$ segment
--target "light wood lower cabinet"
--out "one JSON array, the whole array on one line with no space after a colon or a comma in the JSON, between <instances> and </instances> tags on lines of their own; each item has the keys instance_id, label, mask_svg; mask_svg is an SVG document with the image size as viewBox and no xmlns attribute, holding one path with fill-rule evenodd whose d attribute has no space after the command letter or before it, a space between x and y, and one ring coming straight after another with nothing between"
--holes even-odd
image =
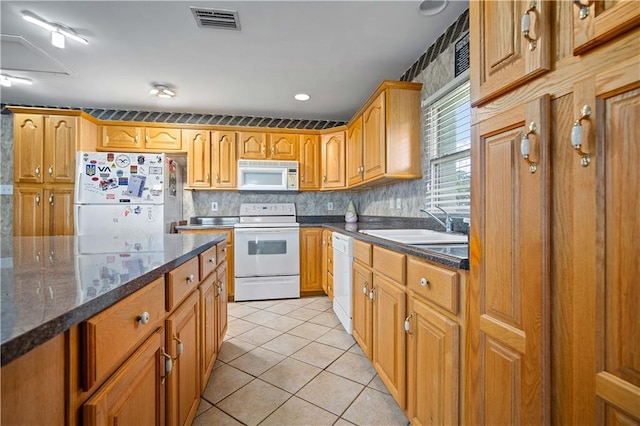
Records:
<instances>
[{"instance_id":1,"label":"light wood lower cabinet","mask_svg":"<svg viewBox=\"0 0 640 426\"><path fill-rule=\"evenodd\" d=\"M189 425L193 420L199 403L201 390L200 385L200 351L199 326L200 322L199 297L198 292L194 292L166 319L166 346L172 359L173 367L167 381L167 424L176 425Z\"/></svg>"},{"instance_id":2,"label":"light wood lower cabinet","mask_svg":"<svg viewBox=\"0 0 640 426\"><path fill-rule=\"evenodd\" d=\"M353 336L367 357L371 360L373 357L373 350L372 346L373 338L373 320L372 316L373 306L370 297L370 292L373 288L373 272L370 268L358 261L354 261L352 278L353 284L352 294L353 300L352 318L353 328Z\"/></svg>"},{"instance_id":3,"label":"light wood lower cabinet","mask_svg":"<svg viewBox=\"0 0 640 426\"><path fill-rule=\"evenodd\" d=\"M201 348L200 391L204 392L208 378L213 368L218 352L218 338L216 310L217 293L218 289L216 285L217 281L217 274L214 272L201 283L199 288L200 308L200 336Z\"/></svg>"},{"instance_id":4,"label":"light wood lower cabinet","mask_svg":"<svg viewBox=\"0 0 640 426\"><path fill-rule=\"evenodd\" d=\"M165 375L163 358L164 328L158 328L88 401L83 406L84 425L163 425L165 420L164 390L165 384Z\"/></svg>"},{"instance_id":5,"label":"light wood lower cabinet","mask_svg":"<svg viewBox=\"0 0 640 426\"><path fill-rule=\"evenodd\" d=\"M14 187L14 221L13 228L14 236L38 236L73 235L74 231L73 212L73 199L74 189L73 185L22 185Z\"/></svg>"},{"instance_id":6,"label":"light wood lower cabinet","mask_svg":"<svg viewBox=\"0 0 640 426\"><path fill-rule=\"evenodd\" d=\"M215 304L216 324L216 330L217 334L216 338L218 351L220 350L227 330L228 322L228 299L227 278L228 280L227 266L226 262L223 262L218 269L217 274L217 292Z\"/></svg>"},{"instance_id":7,"label":"light wood lower cabinet","mask_svg":"<svg viewBox=\"0 0 640 426\"><path fill-rule=\"evenodd\" d=\"M300 291L301 295L310 294L321 294L323 291L322 274L322 240L323 228L302 228L300 232Z\"/></svg>"}]
</instances>

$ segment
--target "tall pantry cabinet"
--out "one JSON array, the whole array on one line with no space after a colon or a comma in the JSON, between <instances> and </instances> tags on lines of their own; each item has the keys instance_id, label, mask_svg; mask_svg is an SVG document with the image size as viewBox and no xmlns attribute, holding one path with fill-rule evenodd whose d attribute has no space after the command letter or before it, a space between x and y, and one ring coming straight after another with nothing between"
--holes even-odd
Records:
<instances>
[{"instance_id":1,"label":"tall pantry cabinet","mask_svg":"<svg viewBox=\"0 0 640 426\"><path fill-rule=\"evenodd\" d=\"M634 197L640 187L640 146L640 9L635 1L487 1L470 1L471 67L473 119L472 130L472 229L470 237L470 283L466 365L467 420L471 424L638 424L640 420L640 329L636 313L640 310L639 267L640 207Z\"/></svg>"},{"instance_id":2,"label":"tall pantry cabinet","mask_svg":"<svg viewBox=\"0 0 640 426\"><path fill-rule=\"evenodd\" d=\"M73 196L75 177L75 161L76 151L94 151L97 140L97 126L94 118L83 112L75 110L48 110L29 108L10 108L14 115L14 236L73 235Z\"/></svg>"}]
</instances>

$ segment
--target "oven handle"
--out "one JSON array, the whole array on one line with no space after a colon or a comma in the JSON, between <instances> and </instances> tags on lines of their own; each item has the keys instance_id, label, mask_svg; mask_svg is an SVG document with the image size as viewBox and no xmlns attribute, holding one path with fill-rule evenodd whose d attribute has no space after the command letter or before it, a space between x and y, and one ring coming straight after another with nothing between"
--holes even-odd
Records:
<instances>
[{"instance_id":1,"label":"oven handle","mask_svg":"<svg viewBox=\"0 0 640 426\"><path fill-rule=\"evenodd\" d=\"M294 233L299 233L299 228L259 228L261 229L255 228L238 228L233 230L235 233L246 234L260 234L289 233L287 232Z\"/></svg>"}]
</instances>

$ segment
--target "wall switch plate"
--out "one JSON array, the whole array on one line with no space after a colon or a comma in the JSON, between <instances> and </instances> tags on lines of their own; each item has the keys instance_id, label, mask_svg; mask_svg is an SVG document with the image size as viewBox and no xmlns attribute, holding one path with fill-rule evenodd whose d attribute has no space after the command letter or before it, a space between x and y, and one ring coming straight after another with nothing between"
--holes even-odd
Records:
<instances>
[{"instance_id":1,"label":"wall switch plate","mask_svg":"<svg viewBox=\"0 0 640 426\"><path fill-rule=\"evenodd\" d=\"M393 199L389 199L389 209L394 209L394 201Z\"/></svg>"},{"instance_id":2,"label":"wall switch plate","mask_svg":"<svg viewBox=\"0 0 640 426\"><path fill-rule=\"evenodd\" d=\"M0 185L0 195L12 195L13 193L13 185L9 184L5 185Z\"/></svg>"},{"instance_id":3,"label":"wall switch plate","mask_svg":"<svg viewBox=\"0 0 640 426\"><path fill-rule=\"evenodd\" d=\"M398 209L398 210L402 208L402 202L401 198L397 198L396 201L396 209Z\"/></svg>"},{"instance_id":4,"label":"wall switch plate","mask_svg":"<svg viewBox=\"0 0 640 426\"><path fill-rule=\"evenodd\" d=\"M211 202L211 211L218 211L218 203L216 202Z\"/></svg>"},{"instance_id":5,"label":"wall switch plate","mask_svg":"<svg viewBox=\"0 0 640 426\"><path fill-rule=\"evenodd\" d=\"M333 207L333 202L328 202L327 205L327 209L328 211L332 211L334 206Z\"/></svg>"}]
</instances>

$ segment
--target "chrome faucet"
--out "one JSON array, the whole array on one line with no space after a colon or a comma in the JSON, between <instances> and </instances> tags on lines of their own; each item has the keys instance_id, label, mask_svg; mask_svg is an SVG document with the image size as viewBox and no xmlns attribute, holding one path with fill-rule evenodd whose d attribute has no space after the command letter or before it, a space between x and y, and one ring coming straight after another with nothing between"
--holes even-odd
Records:
<instances>
[{"instance_id":1,"label":"chrome faucet","mask_svg":"<svg viewBox=\"0 0 640 426\"><path fill-rule=\"evenodd\" d=\"M440 210L446 215L444 222L440 219L430 212L424 209L419 210L429 215L445 228L446 232L450 233L454 232L454 222L452 218L448 212L438 205L434 206Z\"/></svg>"}]
</instances>

